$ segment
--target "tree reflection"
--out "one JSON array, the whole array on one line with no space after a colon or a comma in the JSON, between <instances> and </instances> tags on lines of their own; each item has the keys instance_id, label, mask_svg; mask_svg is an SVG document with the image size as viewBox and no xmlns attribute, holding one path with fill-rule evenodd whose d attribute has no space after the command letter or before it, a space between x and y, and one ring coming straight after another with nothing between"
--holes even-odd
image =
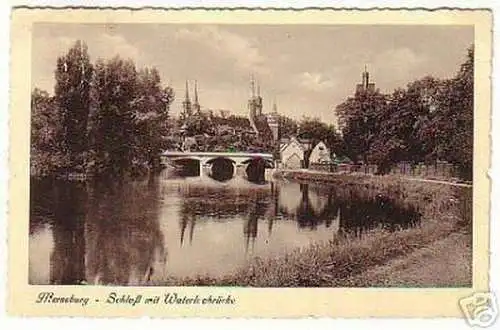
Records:
<instances>
[{"instance_id":1,"label":"tree reflection","mask_svg":"<svg viewBox=\"0 0 500 330\"><path fill-rule=\"evenodd\" d=\"M164 271L166 260L166 253L163 236L160 230L158 222L158 202L156 181L125 184L99 184L89 189L88 219L86 231L87 241L87 281L97 284L134 285L147 283L156 272Z\"/></svg>"},{"instance_id":2,"label":"tree reflection","mask_svg":"<svg viewBox=\"0 0 500 330\"><path fill-rule=\"evenodd\" d=\"M54 243L54 248L51 258L51 269L50 284L78 284L85 280L85 235L84 231L85 223L85 210L86 200L85 187L83 184L74 182L66 183L57 181L54 185L53 194L54 197L52 230Z\"/></svg>"},{"instance_id":3,"label":"tree reflection","mask_svg":"<svg viewBox=\"0 0 500 330\"><path fill-rule=\"evenodd\" d=\"M334 228L342 233L348 233L359 237L363 232L376 228L380 228L393 231L410 227L418 223L420 215L413 207L398 205L396 201L387 196L366 193L358 188L337 189L333 187L324 189L306 184L297 184L301 194L287 194L285 198L295 198L296 204L295 208L290 207L292 200L287 200L286 204L280 205L280 212L286 217L295 219L299 227L315 230L321 223L328 227L335 223ZM294 191L289 189L286 191Z\"/></svg>"}]
</instances>

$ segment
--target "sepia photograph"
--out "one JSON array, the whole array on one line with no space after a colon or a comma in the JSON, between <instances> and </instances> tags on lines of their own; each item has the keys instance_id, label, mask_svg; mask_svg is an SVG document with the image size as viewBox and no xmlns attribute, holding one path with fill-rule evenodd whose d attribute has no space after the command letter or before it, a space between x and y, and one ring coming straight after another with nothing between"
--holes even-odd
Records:
<instances>
[{"instance_id":1,"label":"sepia photograph","mask_svg":"<svg viewBox=\"0 0 500 330\"><path fill-rule=\"evenodd\" d=\"M29 284L104 285L291 287L470 287L472 283L472 212L474 68L474 30L472 26L140 24L85 24L35 23L32 36L29 245Z\"/></svg>"},{"instance_id":2,"label":"sepia photograph","mask_svg":"<svg viewBox=\"0 0 500 330\"><path fill-rule=\"evenodd\" d=\"M8 260L8 307L12 313L26 316L217 317L462 317L471 325L491 325L499 311L489 286L490 130L491 92L491 12L478 10L343 10L207 9L17 8L12 17L11 56Z\"/></svg>"}]
</instances>

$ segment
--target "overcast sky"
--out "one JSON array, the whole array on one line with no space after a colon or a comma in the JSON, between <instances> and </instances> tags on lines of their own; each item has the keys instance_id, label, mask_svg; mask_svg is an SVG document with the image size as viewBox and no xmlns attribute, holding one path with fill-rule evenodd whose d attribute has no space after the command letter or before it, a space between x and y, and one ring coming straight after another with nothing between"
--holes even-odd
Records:
<instances>
[{"instance_id":1,"label":"overcast sky","mask_svg":"<svg viewBox=\"0 0 500 330\"><path fill-rule=\"evenodd\" d=\"M186 78L194 85L194 79L198 81L201 108L226 109L238 114L247 114L247 100L250 92L249 82L252 72L260 83L264 104L264 112L271 111L273 99L276 99L279 112L297 119L303 116L317 117L327 122L335 122L333 108L354 93L355 86L361 79L361 72L366 64L373 80L382 92L391 92L398 87L403 87L409 82L427 75L444 78L453 76L465 58L467 47L473 43L473 27L427 26L358 26L289 25L210 25L138 24L106 25L60 24L36 24L34 28L32 54L32 88L37 87L53 93L55 64L57 57L65 53L78 38L87 42L91 59L110 58L117 54L125 58L132 58L138 67L154 66L159 69L163 83L172 85L176 93L176 99L172 107L172 113L180 113Z\"/></svg>"}]
</instances>

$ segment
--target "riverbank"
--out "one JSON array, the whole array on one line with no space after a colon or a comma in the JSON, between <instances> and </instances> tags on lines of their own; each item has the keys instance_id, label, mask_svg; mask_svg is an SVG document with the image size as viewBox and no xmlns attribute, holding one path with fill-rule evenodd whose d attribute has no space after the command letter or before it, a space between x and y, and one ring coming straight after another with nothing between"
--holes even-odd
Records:
<instances>
[{"instance_id":1,"label":"riverbank","mask_svg":"<svg viewBox=\"0 0 500 330\"><path fill-rule=\"evenodd\" d=\"M350 277L347 281L351 287L363 287L368 283L373 287L468 287L472 286L472 240L471 235L465 232L455 232L442 239L437 240L425 247L416 250L404 256L392 260L381 266L375 266L356 276Z\"/></svg>"},{"instance_id":2,"label":"riverbank","mask_svg":"<svg viewBox=\"0 0 500 330\"><path fill-rule=\"evenodd\" d=\"M471 269L472 244L445 244L441 242L460 232L466 238L471 238L472 214L472 196L470 187L446 185L417 181L409 181L396 177L370 176L355 174L316 174L308 172L297 171L295 172L276 172L276 176L284 179L335 186L340 188L360 190L368 198L379 196L390 196L401 205L412 207L422 215L420 225L408 229L391 232L386 230L378 229L366 233L359 237L346 233L336 236L327 243L315 244L303 249L292 251L284 255L269 259L256 258L246 266L229 275L218 277L172 278L167 281L166 285L201 285L267 287L369 287L387 283L402 286L461 286L471 282L471 275L464 279L461 269ZM430 267L420 267L421 274L414 275L419 281L404 276L416 271L409 264L426 265L426 254L417 252L425 248L433 250L433 246L439 248L433 259L433 264L440 264L446 256L460 255L464 258L456 258L457 271L446 274L446 279L442 278L443 274L432 272ZM408 267L390 266L397 260L402 260ZM375 269L385 266L384 271Z\"/></svg>"},{"instance_id":3,"label":"riverbank","mask_svg":"<svg viewBox=\"0 0 500 330\"><path fill-rule=\"evenodd\" d=\"M466 187L472 187L472 182L468 181L464 181L458 178L428 178L411 176L407 176L391 174L382 176L376 176L369 174L354 172L350 173L346 172L331 172L317 171L306 169L300 170L278 170L272 173L274 177L282 179L305 180L316 182L336 182L340 179L350 179L364 177L379 177L392 180L414 181L439 184L443 184Z\"/></svg>"}]
</instances>

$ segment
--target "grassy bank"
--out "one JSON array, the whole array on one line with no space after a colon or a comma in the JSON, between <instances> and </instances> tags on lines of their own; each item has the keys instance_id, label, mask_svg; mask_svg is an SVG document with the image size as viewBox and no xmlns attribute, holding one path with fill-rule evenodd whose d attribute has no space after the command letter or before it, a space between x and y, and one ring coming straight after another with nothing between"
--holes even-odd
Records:
<instances>
[{"instance_id":1,"label":"grassy bank","mask_svg":"<svg viewBox=\"0 0 500 330\"><path fill-rule=\"evenodd\" d=\"M384 177L353 175L338 175L294 172L281 175L282 177L299 181L332 184L347 191L354 189L363 193L367 199L380 194L393 197L397 202L417 209L421 215L421 222L419 226L400 231L390 232L379 229L370 232L359 238L346 235L339 235L329 242L321 244L315 244L303 249L292 251L285 255L269 259L256 258L246 267L237 270L232 274L220 277L172 278L166 284L173 285L206 285L229 286L281 287L313 286L317 287L372 286L378 283L385 283L386 278L364 276L370 270L396 259L407 256L419 249L424 248L456 232L461 232L469 238L471 234L471 217L472 197L469 188L418 182L409 182L393 177ZM462 284L450 277L448 285L453 286ZM462 249L461 245L454 245L448 249ZM467 263L469 259L465 258L461 262ZM389 271L385 276L393 276ZM431 280L428 285L434 285Z\"/></svg>"}]
</instances>

